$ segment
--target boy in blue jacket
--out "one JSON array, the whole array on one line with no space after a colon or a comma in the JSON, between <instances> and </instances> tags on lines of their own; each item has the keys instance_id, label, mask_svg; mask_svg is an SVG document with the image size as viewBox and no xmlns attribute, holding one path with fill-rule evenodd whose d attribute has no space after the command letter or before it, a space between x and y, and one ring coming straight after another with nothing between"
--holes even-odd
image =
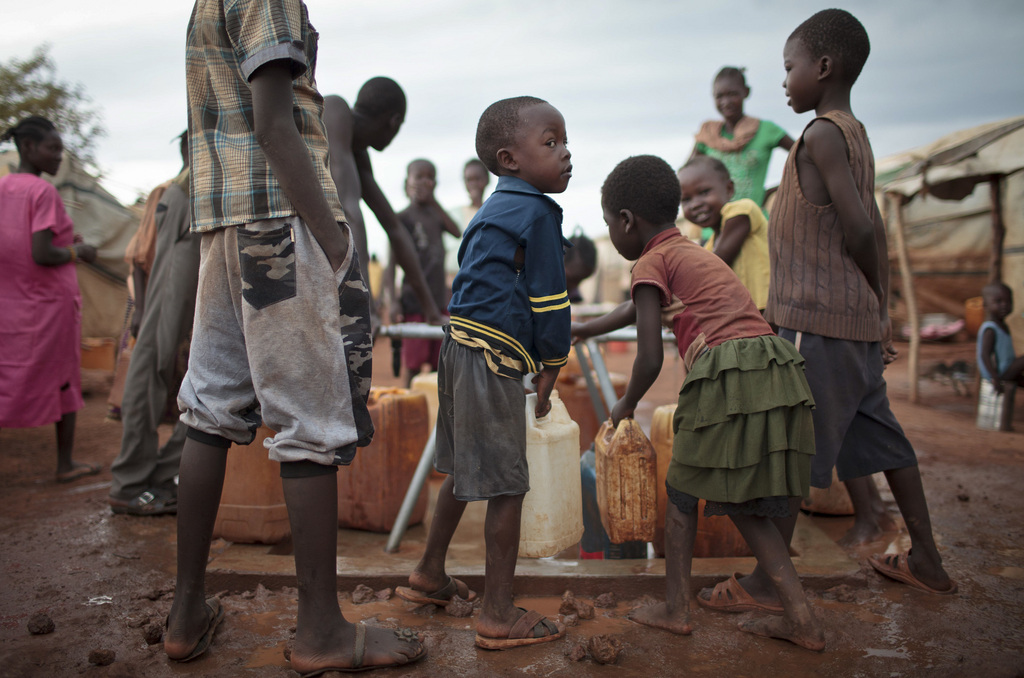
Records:
<instances>
[{"instance_id":1,"label":"boy in blue jacket","mask_svg":"<svg viewBox=\"0 0 1024 678\"><path fill-rule=\"evenodd\" d=\"M458 256L460 268L454 282L438 372L439 416L437 430L435 468L448 475L440 491L423 558L397 595L413 602L446 606L456 595L472 601L476 595L462 582L445 574L447 548L468 501L487 500L485 589L475 644L486 649L505 649L555 640L565 634L564 626L513 604L513 582L518 550L522 502L529 485L526 451L525 395L522 376L536 372L537 418L550 411L550 393L570 349L570 312L563 262L564 247L572 245L561 235L562 210L546 193L563 193L572 173L563 116L549 103L531 96L498 101L486 109L477 126L476 147L479 158L499 179L495 190L468 225Z\"/></svg>"}]
</instances>

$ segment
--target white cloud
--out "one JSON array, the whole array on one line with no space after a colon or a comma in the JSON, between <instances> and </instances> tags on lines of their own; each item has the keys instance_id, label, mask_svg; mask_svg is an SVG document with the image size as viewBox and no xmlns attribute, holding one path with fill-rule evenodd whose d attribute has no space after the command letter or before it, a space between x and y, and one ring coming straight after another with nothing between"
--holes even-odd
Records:
<instances>
[{"instance_id":1,"label":"white cloud","mask_svg":"<svg viewBox=\"0 0 1024 678\"><path fill-rule=\"evenodd\" d=\"M745 66L752 89L747 112L777 122L796 136L811 117L792 114L782 93L781 49L790 32L821 5L803 0L772 4L750 0L716 4L663 0L562 0L521 0L515 3L483 3L473 0L382 0L340 3L335 0L307 0L312 21L320 34L319 89L353 100L360 85L372 75L389 75L405 87L409 100L407 123L389 150L372 156L381 186L399 209L406 204L402 188L406 162L418 156L430 157L439 168L438 199L453 207L466 201L461 182L461 165L474 153L475 122L488 103L508 95L531 94L547 98L565 114L576 173L568 191L556 199L564 206L567 231L579 222L591 233L600 233L599 187L614 164L630 154L656 153L675 165L685 160L701 120L716 116L710 94L712 76L723 64ZM36 45L50 41L60 77L83 85L103 114L108 133L97 154L115 193L125 201L174 174L179 166L176 146L169 141L185 126L183 46L185 27L193 3L183 0L156 2L109 0L98 6L63 0L38 0L5 6L5 39L0 46L0 60L27 56ZM879 157L922 144L948 131L1024 112L1024 81L1018 74L1024 59L1024 5L1017 1L974 3L916 0L912 2L853 2L846 5L867 27L873 52L853 93L853 110L864 121ZM371 248L383 252L384 236L371 225ZM771 182L781 175L781 152L768 175Z\"/></svg>"}]
</instances>

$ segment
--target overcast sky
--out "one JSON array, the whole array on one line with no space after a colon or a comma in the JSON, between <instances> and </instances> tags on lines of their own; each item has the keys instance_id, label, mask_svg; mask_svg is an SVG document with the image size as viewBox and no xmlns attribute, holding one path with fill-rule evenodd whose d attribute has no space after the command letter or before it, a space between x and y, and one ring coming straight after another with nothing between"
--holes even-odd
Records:
<instances>
[{"instance_id":1,"label":"overcast sky","mask_svg":"<svg viewBox=\"0 0 1024 678\"><path fill-rule=\"evenodd\" d=\"M798 0L695 3L687 0L519 0L515 2L481 2L477 0L307 0L311 21L320 34L317 80L322 94L339 94L352 103L360 85L374 75L388 75L402 84L410 101L406 122L394 143L383 153L370 152L379 182L397 210L408 204L402 190L406 163L419 156L431 159L438 167L438 199L451 209L468 201L461 181L461 165L474 154L475 125L483 108L499 98L527 94L547 99L564 113L575 172L567 192L555 198L564 207L566 235L578 224L593 236L604 232L598 196L601 183L617 162L632 154L656 153L676 167L686 159L701 120L717 117L711 96L712 75L723 65L745 66L752 91L745 112L778 123L796 137L812 115L796 116L785 104L781 53L787 37L798 24L825 5ZM49 41L59 78L83 85L108 130L96 153L108 189L125 202L175 174L180 164L172 138L185 128L184 35L192 4L189 0L106 0L89 3L67 0L5 1L0 61L28 57L36 46ZM957 129L1024 113L1024 1L886 1L851 2L845 6L866 25L873 51L853 92L853 112L865 123L878 158L917 146ZM384 252L384 234L368 214L371 251ZM769 176L769 185L778 182L785 156L777 150Z\"/></svg>"}]
</instances>

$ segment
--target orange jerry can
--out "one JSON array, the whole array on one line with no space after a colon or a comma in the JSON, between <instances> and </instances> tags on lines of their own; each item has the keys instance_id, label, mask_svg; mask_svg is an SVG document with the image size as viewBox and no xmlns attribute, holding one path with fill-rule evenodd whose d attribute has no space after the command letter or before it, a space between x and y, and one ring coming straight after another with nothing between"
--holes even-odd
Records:
<instances>
[{"instance_id":1,"label":"orange jerry can","mask_svg":"<svg viewBox=\"0 0 1024 678\"><path fill-rule=\"evenodd\" d=\"M423 393L400 388L371 388L367 405L376 431L371 444L358 450L354 459L349 467L339 469L338 478L339 497L338 518L340 527L377 532L389 532L393 526L430 434L427 398ZM425 483L409 519L409 526L423 521L428 501L427 488Z\"/></svg>"},{"instance_id":2,"label":"orange jerry can","mask_svg":"<svg viewBox=\"0 0 1024 678\"><path fill-rule=\"evenodd\" d=\"M657 475L655 450L639 425L632 417L621 420L616 430L608 419L602 426L595 439L595 469L597 502L602 523L611 543L619 544L630 541L653 541L658 511L657 506L656 479Z\"/></svg>"},{"instance_id":3,"label":"orange jerry can","mask_svg":"<svg viewBox=\"0 0 1024 678\"><path fill-rule=\"evenodd\" d=\"M813 487L810 488L809 497L801 503L801 508L815 514L842 516L849 516L854 515L853 504L845 485L839 481L835 468L833 468L831 486L825 489Z\"/></svg>"},{"instance_id":4,"label":"orange jerry can","mask_svg":"<svg viewBox=\"0 0 1024 678\"><path fill-rule=\"evenodd\" d=\"M276 544L290 535L290 527L280 474L280 463L269 459L268 452L263 443L264 439L274 436L276 432L263 425L257 431L255 439L248 445L233 445L228 449L224 485L212 536L234 542Z\"/></svg>"},{"instance_id":5,"label":"orange jerry can","mask_svg":"<svg viewBox=\"0 0 1024 678\"><path fill-rule=\"evenodd\" d=\"M746 557L752 554L742 536L728 516L704 516L704 500L698 503L698 520L693 553L693 557ZM668 499L665 485L669 464L672 457L674 436L673 423L676 405L661 405L654 411L651 428L651 441L657 454L658 480L658 527L654 543L655 554L659 557L664 557L664 530Z\"/></svg>"}]
</instances>

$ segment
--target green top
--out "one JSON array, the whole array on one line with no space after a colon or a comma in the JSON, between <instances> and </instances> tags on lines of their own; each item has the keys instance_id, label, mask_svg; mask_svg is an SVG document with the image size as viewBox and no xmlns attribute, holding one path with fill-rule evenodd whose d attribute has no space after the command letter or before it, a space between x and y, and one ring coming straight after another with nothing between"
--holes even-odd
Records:
<instances>
[{"instance_id":1,"label":"green top","mask_svg":"<svg viewBox=\"0 0 1024 678\"><path fill-rule=\"evenodd\" d=\"M751 141L739 152L724 152L713 149L702 143L696 143L696 151L717 158L723 162L729 171L735 186L734 201L747 197L763 207L765 192L764 185L772 151L786 135L786 131L774 123L766 120L761 120L757 132ZM723 137L732 138L731 134L725 133L723 128Z\"/></svg>"}]
</instances>

